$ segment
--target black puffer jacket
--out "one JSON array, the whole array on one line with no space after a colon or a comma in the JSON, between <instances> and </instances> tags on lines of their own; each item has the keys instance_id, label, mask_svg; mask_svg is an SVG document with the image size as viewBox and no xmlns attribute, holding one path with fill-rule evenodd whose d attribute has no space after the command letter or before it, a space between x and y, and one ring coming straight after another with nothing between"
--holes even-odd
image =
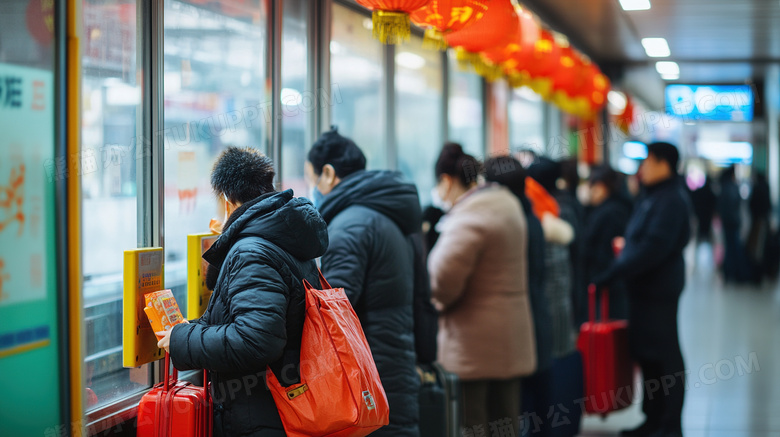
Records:
<instances>
[{"instance_id":1,"label":"black puffer jacket","mask_svg":"<svg viewBox=\"0 0 780 437\"><path fill-rule=\"evenodd\" d=\"M326 196L319 208L328 225L330 247L322 259L323 271L331 286L344 288L360 319L389 400L391 424L375 432L371 436L418 437L418 406L419 378L415 368L415 344L413 330L413 305L414 253L410 235L420 230L421 214L416 186L402 180L400 173L386 171L374 172L362 171L349 175Z\"/></svg>"},{"instance_id":2,"label":"black puffer jacket","mask_svg":"<svg viewBox=\"0 0 780 437\"><path fill-rule=\"evenodd\" d=\"M625 233L626 244L620 256L597 282L607 283L616 278L624 278L629 295L629 335L632 352L637 357L653 357L662 356L677 347L677 314L679 298L685 285L685 267L683 251L690 238L690 217L692 209L682 181L676 177L648 188L644 196L637 204L632 214Z\"/></svg>"},{"instance_id":3,"label":"black puffer jacket","mask_svg":"<svg viewBox=\"0 0 780 437\"><path fill-rule=\"evenodd\" d=\"M297 368L300 358L300 345L305 309L305 294L302 284L303 278L317 284L318 274L314 259L322 255L328 247L327 225L307 199L293 198L292 190L280 193L269 193L243 205L232 214L223 233L203 258L219 271L215 288L207 309L202 317L194 322L175 326L171 335L170 354L175 367L181 370L206 368L211 371L215 408L214 436L236 436L273 437L285 435L275 404L264 383L264 371L269 364L277 376L286 377L281 383L288 385L298 382Z\"/></svg>"},{"instance_id":4,"label":"black puffer jacket","mask_svg":"<svg viewBox=\"0 0 780 437\"><path fill-rule=\"evenodd\" d=\"M619 195L613 195L591 211L584 229L584 252L583 261L588 285L609 268L616 258L613 247L613 240L617 237L624 236L631 214L632 208L630 201ZM609 313L611 319L626 319L628 315L628 296L623 281L614 281L611 285L609 291ZM587 310L578 315L583 318L577 320L579 326L587 320L589 314ZM587 297L587 288L583 287L581 294ZM601 292L596 296L601 299ZM597 312L602 307L598 305Z\"/></svg>"}]
</instances>

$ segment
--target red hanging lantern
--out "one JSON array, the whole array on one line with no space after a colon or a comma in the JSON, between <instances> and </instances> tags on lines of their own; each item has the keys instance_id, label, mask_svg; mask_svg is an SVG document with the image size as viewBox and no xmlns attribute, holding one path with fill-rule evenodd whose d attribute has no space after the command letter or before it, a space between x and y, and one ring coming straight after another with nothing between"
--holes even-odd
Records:
<instances>
[{"instance_id":1,"label":"red hanging lantern","mask_svg":"<svg viewBox=\"0 0 780 437\"><path fill-rule=\"evenodd\" d=\"M509 78L511 85L516 87L528 84L530 81L530 75L527 70L529 65L533 60L535 45L540 38L541 27L534 17L530 12L518 7L518 13L520 20L520 36L519 40L512 41L514 46L510 47L508 59L504 62L504 68Z\"/></svg>"},{"instance_id":2,"label":"red hanging lantern","mask_svg":"<svg viewBox=\"0 0 780 437\"><path fill-rule=\"evenodd\" d=\"M514 6L510 0L491 0L486 11L481 18L477 19L470 25L458 31L451 32L444 37L449 45L458 49L458 57L460 61L469 61L473 63L479 63L479 52L499 46L503 46L509 43L515 35L519 26L518 17Z\"/></svg>"},{"instance_id":3,"label":"red hanging lantern","mask_svg":"<svg viewBox=\"0 0 780 437\"><path fill-rule=\"evenodd\" d=\"M570 46L563 46L561 50L557 66L554 70L552 75L554 92L563 92L570 97L574 97L584 83L584 63L579 54Z\"/></svg>"},{"instance_id":4,"label":"red hanging lantern","mask_svg":"<svg viewBox=\"0 0 780 437\"><path fill-rule=\"evenodd\" d=\"M586 81L586 66L589 61L584 60L580 54L570 46L566 45L561 48L559 63L552 76L553 84L553 92L552 99L555 104L563 110L568 113L584 117L588 115L589 109L586 99L581 98L581 93Z\"/></svg>"},{"instance_id":5,"label":"red hanging lantern","mask_svg":"<svg viewBox=\"0 0 780 437\"><path fill-rule=\"evenodd\" d=\"M594 64L589 62L584 65L581 76L582 80L578 83L576 91L573 97L575 109L575 114L582 116L584 118L591 118L597 114L607 104L607 94L610 88L610 83L607 77L600 72L599 68Z\"/></svg>"},{"instance_id":6,"label":"red hanging lantern","mask_svg":"<svg viewBox=\"0 0 780 437\"><path fill-rule=\"evenodd\" d=\"M552 97L552 73L557 66L560 55L560 47L556 41L554 36L549 30L541 30L539 39L534 44L534 48L533 53L525 69L530 77L528 86L547 101Z\"/></svg>"},{"instance_id":7,"label":"red hanging lantern","mask_svg":"<svg viewBox=\"0 0 780 437\"><path fill-rule=\"evenodd\" d=\"M427 4L430 0L355 0L361 5L373 11L372 12L373 36L386 44L396 44L411 37L409 14Z\"/></svg>"},{"instance_id":8,"label":"red hanging lantern","mask_svg":"<svg viewBox=\"0 0 780 437\"><path fill-rule=\"evenodd\" d=\"M516 10L518 17L518 25L514 34L506 44L493 47L481 52L483 69L485 70L481 74L489 80L494 80L504 75L510 79L510 85L514 86L518 86L517 81L512 79L511 74L511 69L505 64L512 59L518 57L523 50L523 35L524 29L523 16L524 12L520 6L516 6Z\"/></svg>"},{"instance_id":9,"label":"red hanging lantern","mask_svg":"<svg viewBox=\"0 0 780 437\"><path fill-rule=\"evenodd\" d=\"M487 10L488 0L430 0L428 4L416 10L410 14L411 22L425 29L424 47L442 50L446 50L447 46L444 36L452 32L456 32L471 24L482 17Z\"/></svg>"}]
</instances>

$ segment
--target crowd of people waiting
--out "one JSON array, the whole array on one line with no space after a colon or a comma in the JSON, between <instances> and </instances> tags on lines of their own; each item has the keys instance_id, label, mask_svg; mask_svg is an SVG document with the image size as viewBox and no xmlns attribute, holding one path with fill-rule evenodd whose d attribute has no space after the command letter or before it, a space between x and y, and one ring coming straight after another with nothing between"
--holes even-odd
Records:
<instances>
[{"instance_id":1,"label":"crowd of people waiting","mask_svg":"<svg viewBox=\"0 0 780 437\"><path fill-rule=\"evenodd\" d=\"M512 156L497 156L481 162L454 143L445 144L431 173L436 180L432 204L422 210L416 186L398 172L366 169L366 158L357 144L334 129L323 134L308 153L304 172L311 192L296 198L291 190L277 192L273 186L274 171L270 159L255 150L230 147L217 159L211 179L214 191L225 202L226 218L220 238L203 257L210 265L206 281L215 289L206 313L193 323L177 325L160 341L179 370L206 368L211 370L216 403L214 429L216 436L284 436L284 431L270 394L261 384L219 397L224 385L264 368L281 369L297 363L304 312L302 279L318 284L316 258L331 285L344 288L361 322L389 401L391 422L372 436L418 437L421 418L418 403L420 381L417 366L435 361L461 379L462 435L513 436L534 431L533 435L554 435L550 408L560 404L561 385L575 372L575 340L579 325L588 319L587 284L610 288L611 317L629 320L631 353L646 379L674 376L663 396L643 395L644 424L624 436L680 436L684 387L684 365L677 334L677 307L686 277L682 252L690 238L691 198L678 172L678 148L666 143L651 144L638 176L642 189L630 190L625 177L606 166L592 168L585 184L580 184L576 162L535 157L527 168ZM734 174L725 172L721 182L721 197L734 196L726 180ZM290 385L300 379L296 372L287 372ZM528 427L526 411L540 419ZM699 233L706 232L707 223L700 218ZM732 223L721 211L725 230ZM733 236L726 235L727 256Z\"/></svg>"}]
</instances>

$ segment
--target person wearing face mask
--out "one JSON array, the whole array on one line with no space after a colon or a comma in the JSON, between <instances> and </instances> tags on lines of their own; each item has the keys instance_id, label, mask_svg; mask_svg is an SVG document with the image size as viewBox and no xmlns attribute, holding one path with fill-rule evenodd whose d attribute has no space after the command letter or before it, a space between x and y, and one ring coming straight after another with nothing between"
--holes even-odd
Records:
<instances>
[{"instance_id":1,"label":"person wearing face mask","mask_svg":"<svg viewBox=\"0 0 780 437\"><path fill-rule=\"evenodd\" d=\"M525 214L518 198L506 187L496 184L478 185L480 166L476 159L464 153L460 144L448 143L443 148L435 166L439 195L445 203L452 205L440 230L441 234L430 255L428 263L434 303L440 311L439 361L447 371L457 374L462 382L464 426L475 435L491 433L491 424L501 429L517 429L521 408L520 402L521 378L534 372L536 365L534 330L528 293L528 234ZM512 161L501 171L512 171Z\"/></svg>"},{"instance_id":2,"label":"person wearing face mask","mask_svg":"<svg viewBox=\"0 0 780 437\"><path fill-rule=\"evenodd\" d=\"M299 383L300 350L305 310L305 292L302 282L318 283L318 271L315 259L324 254L328 246L327 226L309 200L294 197L292 190L276 192L273 186L274 171L272 161L256 149L229 147L216 159L210 182L219 199L224 200L227 219L220 228L221 234L203 257L208 263L207 281L213 290L207 309L200 318L189 323L176 325L157 344L168 351L175 367L180 370L209 369L212 386L214 405L214 436L282 437L286 435L274 401L262 379L268 366L286 387Z\"/></svg>"},{"instance_id":3,"label":"person wearing face mask","mask_svg":"<svg viewBox=\"0 0 780 437\"><path fill-rule=\"evenodd\" d=\"M418 437L418 398L420 382L416 369L414 321L415 265L415 244L411 237L421 230L421 211L416 187L396 171L366 171L366 157L352 140L340 135L335 127L322 135L309 151L304 170L306 179L310 186L312 199L327 223L330 245L322 260L322 269L331 286L344 288L360 320L375 361L390 406L390 424L370 434L374 436Z\"/></svg>"}]
</instances>

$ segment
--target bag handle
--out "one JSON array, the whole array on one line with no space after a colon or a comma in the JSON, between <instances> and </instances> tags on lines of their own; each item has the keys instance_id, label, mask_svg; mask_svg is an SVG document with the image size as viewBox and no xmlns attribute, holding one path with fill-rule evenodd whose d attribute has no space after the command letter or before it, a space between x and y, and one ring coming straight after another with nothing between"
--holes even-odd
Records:
<instances>
[{"instance_id":1,"label":"bag handle","mask_svg":"<svg viewBox=\"0 0 780 437\"><path fill-rule=\"evenodd\" d=\"M320 268L318 266L318 272L320 284L321 289L326 290L328 290L333 289L324 276ZM303 283L305 287L305 288L310 289L315 289L314 288L308 280L304 279L303 278Z\"/></svg>"},{"instance_id":2,"label":"bag handle","mask_svg":"<svg viewBox=\"0 0 780 437\"><path fill-rule=\"evenodd\" d=\"M594 283L588 286L589 302L589 319L591 323L595 323L596 319L596 287ZM608 288L604 287L602 291L601 308L601 314L600 321L604 322L609 320L609 293Z\"/></svg>"}]
</instances>

